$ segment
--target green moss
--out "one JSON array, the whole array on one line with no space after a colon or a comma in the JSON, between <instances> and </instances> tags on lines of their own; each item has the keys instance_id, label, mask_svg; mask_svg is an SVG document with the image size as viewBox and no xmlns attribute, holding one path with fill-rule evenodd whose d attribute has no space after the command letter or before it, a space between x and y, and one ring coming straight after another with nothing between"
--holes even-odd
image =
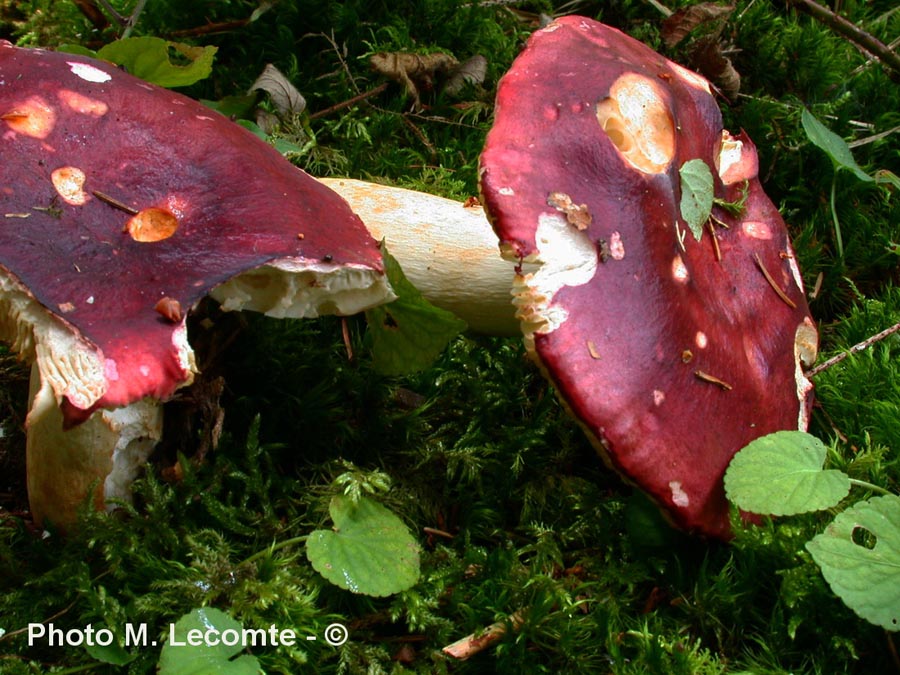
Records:
<instances>
[{"instance_id":1,"label":"green moss","mask_svg":"<svg viewBox=\"0 0 900 675\"><path fill-rule=\"evenodd\" d=\"M34 621L65 628L146 623L155 639L194 606L214 605L251 627L286 626L320 638L288 648L254 650L267 673L597 673L887 673L891 663L885 635L856 617L834 597L802 546L829 518L813 515L741 529L729 546L693 540L675 532L605 468L515 340L459 337L430 370L404 379L379 376L370 365L362 322L348 319L350 360L340 320L280 321L251 316L239 322L204 371L225 377L223 441L202 462L193 459L200 433L173 438L135 489L135 504L112 516L84 513L77 536L42 538L21 514L0 512L0 671L14 675L84 667L95 673L153 673L160 647L131 649L136 659L124 668L98 664L84 649L29 646L20 630ZM394 50L489 56L487 80L460 100L426 92L418 114L398 84L343 110L285 125L280 135L309 146L295 161L316 173L345 173L461 198L477 192L477 159L490 119L495 85L543 11L551 13L562 3L478 3L432 0L404 3L280 1L251 24L185 39L220 47L213 77L187 90L199 99L243 94L268 61L276 64L304 94L314 115L383 83L368 67L369 54ZM745 129L758 146L764 186L786 215L809 288L823 276L813 310L822 323L823 353L830 356L898 320L896 197L841 174L836 184L846 257L835 256L828 198L833 172L829 159L806 141L799 123L800 106L808 106L837 133L853 141L900 125L900 93L879 66L805 16L775 3L740 2L724 32L744 81L741 97L722 105L728 128ZM348 461L364 476L383 471L393 487L384 500L418 535L423 549L421 582L387 600L356 596L330 585L310 567L300 546L271 547L322 526L336 479ZM896 336L819 375L814 431L832 441L829 462L855 476L896 490L900 481ZM112 33L88 34L72 3L21 2L0 19L25 45L109 39ZM215 22L247 20L258 4L236 1L212 3L149 2L135 32L165 35ZM659 47L659 13L647 2L578 3L578 11L607 21ZM462 663L451 663L440 648L512 616L518 619L495 645ZM892 2L845 3L845 12L890 43L900 29L900 13L886 14ZM4 430L21 428L24 371L2 368ZM895 135L853 149L863 168L900 170ZM3 437L0 472L22 497L22 435ZM334 649L321 636L332 622L347 623L351 641ZM184 472L179 483L160 479L177 460Z\"/></svg>"}]
</instances>

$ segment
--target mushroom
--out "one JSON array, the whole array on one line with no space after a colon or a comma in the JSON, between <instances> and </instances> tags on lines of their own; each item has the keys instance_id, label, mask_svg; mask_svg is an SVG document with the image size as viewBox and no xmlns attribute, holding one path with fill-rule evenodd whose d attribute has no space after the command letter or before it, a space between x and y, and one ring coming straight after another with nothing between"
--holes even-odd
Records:
<instances>
[{"instance_id":1,"label":"mushroom","mask_svg":"<svg viewBox=\"0 0 900 675\"><path fill-rule=\"evenodd\" d=\"M0 337L33 363L32 399L26 425L28 487L34 520L70 524L77 505L91 493L98 507L120 495L161 434L161 402L192 381L196 368L186 329L186 314L208 293L227 310L250 309L278 317L309 317L324 313L352 314L394 297L384 277L379 246L343 199L285 161L276 151L244 129L189 98L149 85L107 63L69 54L18 48L0 41L0 223Z\"/></svg>"},{"instance_id":2,"label":"mushroom","mask_svg":"<svg viewBox=\"0 0 900 675\"><path fill-rule=\"evenodd\" d=\"M683 529L720 539L730 536L729 512L721 478L733 454L753 439L779 429L806 428L813 389L802 369L815 360L817 333L805 300L802 281L783 220L760 186L756 149L746 135L733 136L722 128L721 115L706 80L668 60L618 30L585 18L569 15L536 32L499 85L494 123L481 158L482 198L507 260L540 264L538 271L515 275L515 303L528 349L608 463L649 495ZM700 159L708 167L716 201L699 237L691 234L679 207L688 190L679 173L688 161Z\"/></svg>"},{"instance_id":3,"label":"mushroom","mask_svg":"<svg viewBox=\"0 0 900 675\"><path fill-rule=\"evenodd\" d=\"M398 261L405 275L430 303L453 313L466 322L471 331L484 335L509 336L520 334L510 299L509 282L512 266L498 255L497 240L490 227L480 203L467 204L417 191L345 178L322 178L318 179L343 197L361 218L375 239L386 241L388 250Z\"/></svg>"}]
</instances>

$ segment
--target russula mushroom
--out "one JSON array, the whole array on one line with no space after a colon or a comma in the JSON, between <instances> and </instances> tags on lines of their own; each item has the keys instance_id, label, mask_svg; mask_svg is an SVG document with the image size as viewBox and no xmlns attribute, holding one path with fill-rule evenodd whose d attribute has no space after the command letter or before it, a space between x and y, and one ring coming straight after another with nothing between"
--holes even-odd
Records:
<instances>
[{"instance_id":1,"label":"russula mushroom","mask_svg":"<svg viewBox=\"0 0 900 675\"><path fill-rule=\"evenodd\" d=\"M0 337L33 363L33 398L27 420L27 468L30 499L35 520L68 524L93 483L101 483L93 495L98 506L122 491L161 433L160 403L191 382L196 368L185 325L186 312L210 293L226 310L250 309L278 317L309 317L323 313L352 314L391 298L377 243L340 197L286 162L276 151L224 117L183 96L147 84L106 63L70 54L18 48L0 41L0 223Z\"/></svg>"},{"instance_id":2,"label":"russula mushroom","mask_svg":"<svg viewBox=\"0 0 900 675\"><path fill-rule=\"evenodd\" d=\"M732 136L722 128L721 115L706 80L668 60L615 29L582 17L568 16L536 32L499 85L494 122L481 159L482 198L507 260L540 263L539 271L514 277L515 301L527 347L608 462L660 504L678 526L719 539L729 537L729 515L721 478L732 456L750 440L776 430L806 428L812 389L801 368L815 359L817 338L784 222L760 185L755 147L745 135ZM715 198L740 205L733 214L715 205L698 241L679 212L684 189L679 171L687 161L700 159L711 169Z\"/></svg>"}]
</instances>

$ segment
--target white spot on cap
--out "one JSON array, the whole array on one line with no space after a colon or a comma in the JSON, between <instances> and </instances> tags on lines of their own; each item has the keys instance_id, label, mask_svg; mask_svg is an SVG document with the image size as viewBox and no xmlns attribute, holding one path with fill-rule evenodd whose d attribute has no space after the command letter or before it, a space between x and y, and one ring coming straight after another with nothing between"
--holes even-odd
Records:
<instances>
[{"instance_id":1,"label":"white spot on cap","mask_svg":"<svg viewBox=\"0 0 900 675\"><path fill-rule=\"evenodd\" d=\"M681 481L670 481L668 485L672 493L672 500L675 505L684 508L688 507L690 501L688 495L683 491Z\"/></svg>"},{"instance_id":2,"label":"white spot on cap","mask_svg":"<svg viewBox=\"0 0 900 675\"><path fill-rule=\"evenodd\" d=\"M616 260L622 260L625 255L625 251L620 232L616 231L610 235L609 248L609 252L611 257Z\"/></svg>"},{"instance_id":3,"label":"white spot on cap","mask_svg":"<svg viewBox=\"0 0 900 675\"><path fill-rule=\"evenodd\" d=\"M115 381L119 379L119 375L117 369L117 364L115 360L111 359L105 359L104 366L104 373L107 380L111 382Z\"/></svg>"},{"instance_id":4,"label":"white spot on cap","mask_svg":"<svg viewBox=\"0 0 900 675\"><path fill-rule=\"evenodd\" d=\"M140 365L139 370L140 374L145 377L149 377L150 375L150 367L146 365Z\"/></svg>"},{"instance_id":5,"label":"white spot on cap","mask_svg":"<svg viewBox=\"0 0 900 675\"><path fill-rule=\"evenodd\" d=\"M515 191L510 187L503 187L498 189L498 193L501 195L506 196L513 196L515 195Z\"/></svg>"},{"instance_id":6,"label":"white spot on cap","mask_svg":"<svg viewBox=\"0 0 900 675\"><path fill-rule=\"evenodd\" d=\"M87 298L85 302L88 304L94 304L95 300L95 297L92 295Z\"/></svg>"},{"instance_id":7,"label":"white spot on cap","mask_svg":"<svg viewBox=\"0 0 900 675\"><path fill-rule=\"evenodd\" d=\"M695 338L695 343L699 348L703 349L707 347L708 343L708 338L706 334L701 331L697 331Z\"/></svg>"},{"instance_id":8,"label":"white spot on cap","mask_svg":"<svg viewBox=\"0 0 900 675\"><path fill-rule=\"evenodd\" d=\"M759 221L745 221L741 226L744 234L752 238L762 240L768 240L772 239L772 233L770 228L766 223Z\"/></svg>"},{"instance_id":9,"label":"white spot on cap","mask_svg":"<svg viewBox=\"0 0 900 675\"><path fill-rule=\"evenodd\" d=\"M653 401L656 406L660 406L664 402L666 397L664 392L660 390L653 390L652 395L653 393Z\"/></svg>"},{"instance_id":10,"label":"white spot on cap","mask_svg":"<svg viewBox=\"0 0 900 675\"><path fill-rule=\"evenodd\" d=\"M689 279L689 274L683 260L680 255L676 255L672 262L672 273L675 280L681 283L686 283Z\"/></svg>"},{"instance_id":11,"label":"white spot on cap","mask_svg":"<svg viewBox=\"0 0 900 675\"><path fill-rule=\"evenodd\" d=\"M79 62L67 62L73 74L89 82L100 83L106 82L112 79L112 75L90 64Z\"/></svg>"}]
</instances>

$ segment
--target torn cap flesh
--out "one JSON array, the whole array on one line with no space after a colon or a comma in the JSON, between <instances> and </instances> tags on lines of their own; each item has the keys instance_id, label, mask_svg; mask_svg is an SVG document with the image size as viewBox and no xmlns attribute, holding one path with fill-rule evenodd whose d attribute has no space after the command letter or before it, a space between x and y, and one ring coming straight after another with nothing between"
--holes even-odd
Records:
<instances>
[{"instance_id":1,"label":"torn cap flesh","mask_svg":"<svg viewBox=\"0 0 900 675\"><path fill-rule=\"evenodd\" d=\"M77 424L99 408L123 406L146 397L163 400L192 379L194 364L184 320L170 321L153 308L167 297L187 310L210 291L227 309L254 309L274 316L301 317L327 313L352 314L390 298L378 246L343 200L285 161L276 151L244 129L197 102L129 76L111 64L69 54L18 48L0 41L0 217L5 233L0 239L1 337L38 363L42 379L49 380L68 425Z\"/></svg>"},{"instance_id":2,"label":"torn cap flesh","mask_svg":"<svg viewBox=\"0 0 900 675\"><path fill-rule=\"evenodd\" d=\"M815 360L817 338L784 222L760 185L755 147L745 135L733 137L723 130L720 113L706 81L611 27L580 17L563 17L535 34L499 85L494 123L481 158L482 197L507 259L543 263L537 273L516 276L513 292L527 347L608 462L657 501L680 527L721 539L729 537L729 515L721 478L732 456L750 440L775 430L805 428L813 389L800 367ZM714 175L716 197L736 202L747 189L746 208L736 217L717 207L712 213L728 227L714 226L716 242L708 228L698 243L680 218L680 166L695 157L704 160Z\"/></svg>"}]
</instances>

